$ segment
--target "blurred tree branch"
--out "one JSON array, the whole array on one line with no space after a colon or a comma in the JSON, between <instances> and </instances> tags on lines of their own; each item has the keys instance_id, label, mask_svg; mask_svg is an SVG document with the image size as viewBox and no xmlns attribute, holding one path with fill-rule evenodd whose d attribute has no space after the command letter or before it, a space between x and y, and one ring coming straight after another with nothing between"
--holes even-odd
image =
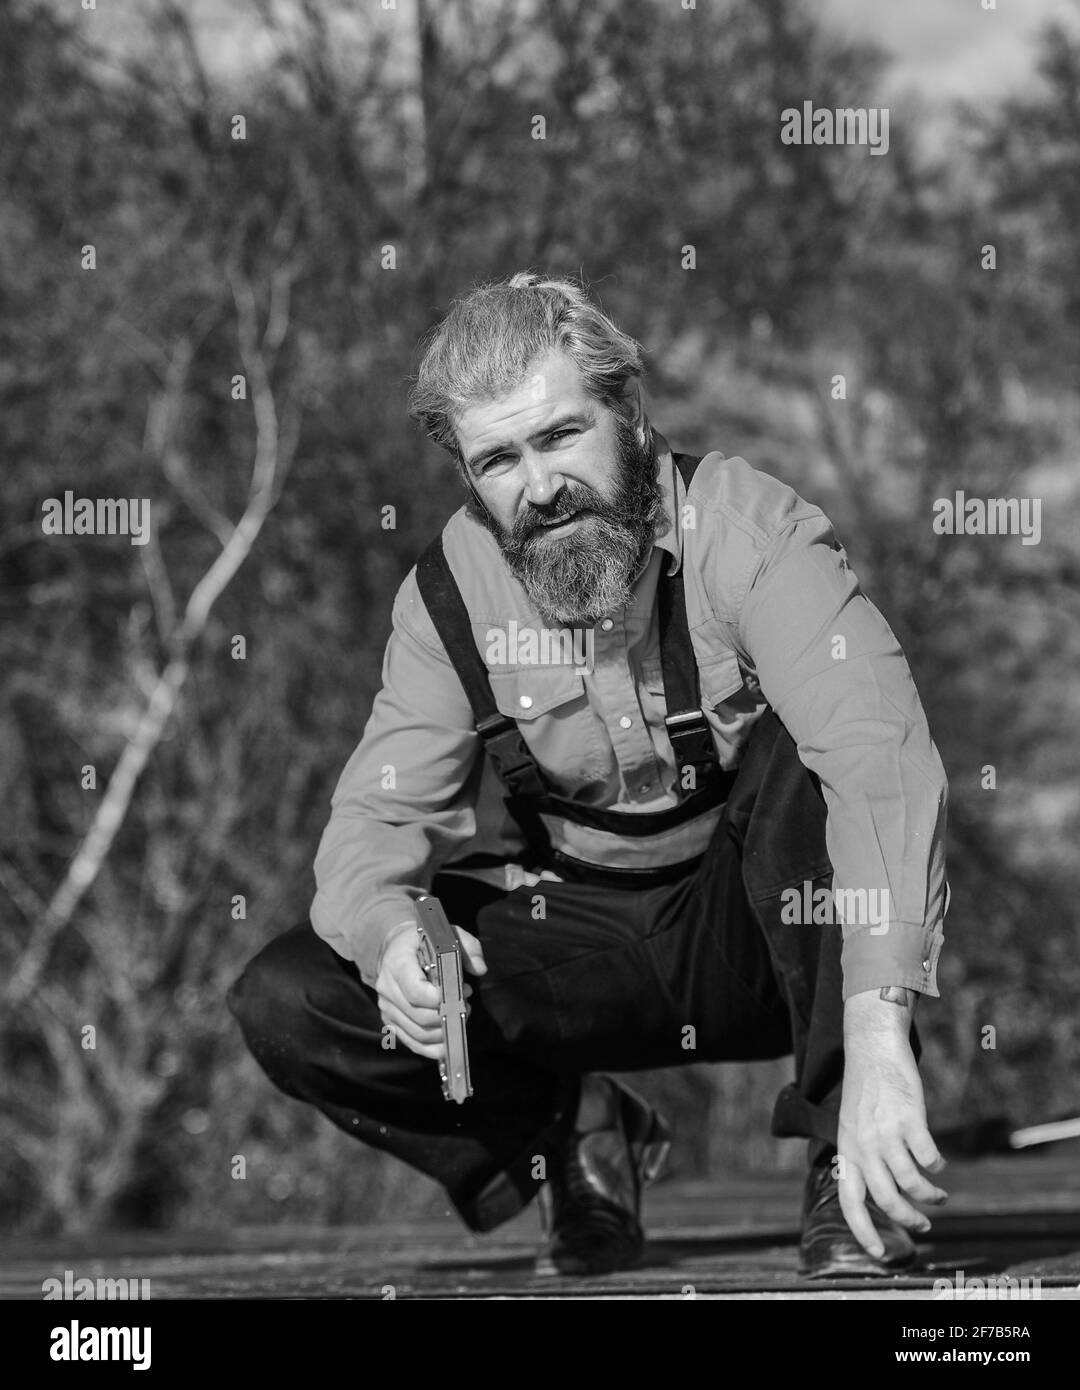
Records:
<instances>
[{"instance_id":1,"label":"blurred tree branch","mask_svg":"<svg viewBox=\"0 0 1080 1390\"><path fill-rule=\"evenodd\" d=\"M284 422L279 422L278 410L260 344L255 296L250 283L235 263L229 269L241 357L250 384L256 432L255 453L245 510L224 539L222 550L193 589L172 643L172 656L162 672L146 706L117 763L87 833L44 912L39 915L4 993L7 1004L19 1005L35 987L55 941L94 882L127 815L139 777L161 739L189 674L191 649L205 629L211 609L247 557L275 501L277 484L286 469L296 442L300 404L299 392L289 393ZM279 306L275 336L283 336L281 317L286 311ZM187 367L181 352L179 359L182 369Z\"/></svg>"}]
</instances>

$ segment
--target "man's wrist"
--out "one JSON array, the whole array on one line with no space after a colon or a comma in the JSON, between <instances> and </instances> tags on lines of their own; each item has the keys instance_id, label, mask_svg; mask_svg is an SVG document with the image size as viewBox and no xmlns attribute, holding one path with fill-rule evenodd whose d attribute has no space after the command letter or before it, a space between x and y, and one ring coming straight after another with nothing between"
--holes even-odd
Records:
<instances>
[{"instance_id":1,"label":"man's wrist","mask_svg":"<svg viewBox=\"0 0 1080 1390\"><path fill-rule=\"evenodd\" d=\"M896 1033L907 1037L918 996L918 992L906 987L889 985L849 996L844 1005L844 1018L845 1032L854 1032L863 1036L869 1033Z\"/></svg>"}]
</instances>

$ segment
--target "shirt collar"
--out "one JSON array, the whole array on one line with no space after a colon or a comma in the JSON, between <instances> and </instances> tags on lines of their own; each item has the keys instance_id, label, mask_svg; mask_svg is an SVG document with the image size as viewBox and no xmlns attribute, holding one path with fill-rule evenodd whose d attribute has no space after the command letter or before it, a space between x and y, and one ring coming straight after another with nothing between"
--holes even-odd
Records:
<instances>
[{"instance_id":1,"label":"shirt collar","mask_svg":"<svg viewBox=\"0 0 1080 1390\"><path fill-rule=\"evenodd\" d=\"M676 574L681 567L683 545L681 521L682 507L685 500L685 487L675 464L673 453L665 437L655 427L653 432L658 460L658 476L661 487L665 519L657 524L664 529L658 531L654 541L654 546L664 551L671 557L663 573Z\"/></svg>"}]
</instances>

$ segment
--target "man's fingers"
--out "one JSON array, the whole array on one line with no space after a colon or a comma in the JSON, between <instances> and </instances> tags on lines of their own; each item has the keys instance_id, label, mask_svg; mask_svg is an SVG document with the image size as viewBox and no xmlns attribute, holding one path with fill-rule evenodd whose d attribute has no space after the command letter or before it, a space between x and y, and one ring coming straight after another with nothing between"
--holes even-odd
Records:
<instances>
[{"instance_id":1,"label":"man's fingers","mask_svg":"<svg viewBox=\"0 0 1080 1390\"><path fill-rule=\"evenodd\" d=\"M398 1032L403 1034L413 1041L425 1046L440 1045L444 1039L441 1027L429 1027L419 1023L390 1002L385 1002L381 1010L381 1018Z\"/></svg>"},{"instance_id":2,"label":"man's fingers","mask_svg":"<svg viewBox=\"0 0 1080 1390\"><path fill-rule=\"evenodd\" d=\"M405 993L396 981L391 980L382 991L377 991L380 1004L385 1001L391 1004L414 1023L424 1028L436 1028L440 1026L440 1016L437 1008L413 1002ZM438 993L436 989L434 1004L438 1004Z\"/></svg>"},{"instance_id":3,"label":"man's fingers","mask_svg":"<svg viewBox=\"0 0 1080 1390\"><path fill-rule=\"evenodd\" d=\"M457 926L457 932L464 955L464 964L470 973L479 975L487 973L487 967L484 957L481 943L476 936Z\"/></svg>"},{"instance_id":4,"label":"man's fingers","mask_svg":"<svg viewBox=\"0 0 1080 1390\"><path fill-rule=\"evenodd\" d=\"M840 1170L843 1175L838 1180L838 1189L841 1208L847 1224L860 1244L872 1257L879 1258L884 1255L884 1246L875 1228L865 1205L865 1184L859 1168L852 1161L846 1161Z\"/></svg>"},{"instance_id":5,"label":"man's fingers","mask_svg":"<svg viewBox=\"0 0 1080 1390\"><path fill-rule=\"evenodd\" d=\"M930 1182L919 1169L906 1150L899 1146L884 1155L885 1163L897 1184L908 1197L915 1201L928 1204L937 1205L947 1200L947 1193Z\"/></svg>"},{"instance_id":6,"label":"man's fingers","mask_svg":"<svg viewBox=\"0 0 1080 1390\"><path fill-rule=\"evenodd\" d=\"M436 1047L420 1044L396 1029L394 1031L405 1047L415 1054L437 1062L443 1059L443 1049L441 1045Z\"/></svg>"},{"instance_id":7,"label":"man's fingers","mask_svg":"<svg viewBox=\"0 0 1080 1390\"><path fill-rule=\"evenodd\" d=\"M934 1174L940 1173L946 1166L946 1161L938 1149L928 1129L923 1124L907 1141L911 1152L919 1166L927 1172Z\"/></svg>"},{"instance_id":8,"label":"man's fingers","mask_svg":"<svg viewBox=\"0 0 1080 1390\"><path fill-rule=\"evenodd\" d=\"M899 1194L891 1174L883 1161L878 1159L864 1162L863 1173L868 1190L881 1210L900 1225L919 1232L930 1230L930 1222Z\"/></svg>"},{"instance_id":9,"label":"man's fingers","mask_svg":"<svg viewBox=\"0 0 1080 1390\"><path fill-rule=\"evenodd\" d=\"M443 1056L443 1037L441 1029L432 1029L419 1026L392 1003L388 1001L381 1001L380 1015L387 1026L413 1051L425 1056L437 1058Z\"/></svg>"},{"instance_id":10,"label":"man's fingers","mask_svg":"<svg viewBox=\"0 0 1080 1390\"><path fill-rule=\"evenodd\" d=\"M417 1008L407 1003L399 993L391 987L386 993L379 994L378 1001L381 1013L393 1013L396 1019L401 1018L407 1023L410 1034L419 1036L426 1032L437 1032L441 1034L441 1022L439 1014L434 1010Z\"/></svg>"},{"instance_id":11,"label":"man's fingers","mask_svg":"<svg viewBox=\"0 0 1080 1390\"><path fill-rule=\"evenodd\" d=\"M444 1050L442 1044L432 1045L420 1043L409 1036L401 1029L397 1027L392 1027L392 1031L405 1047L413 1053L434 1061L443 1060Z\"/></svg>"},{"instance_id":12,"label":"man's fingers","mask_svg":"<svg viewBox=\"0 0 1080 1390\"><path fill-rule=\"evenodd\" d=\"M410 972L398 976L395 981L404 1001L414 1009L437 1013L441 993L436 985L428 981L417 963L417 972L415 976Z\"/></svg>"},{"instance_id":13,"label":"man's fingers","mask_svg":"<svg viewBox=\"0 0 1080 1390\"><path fill-rule=\"evenodd\" d=\"M399 997L403 1005L437 1009L440 999L438 987L425 975L415 951L406 946L402 948L394 945L393 954L387 953L375 982L376 993Z\"/></svg>"}]
</instances>

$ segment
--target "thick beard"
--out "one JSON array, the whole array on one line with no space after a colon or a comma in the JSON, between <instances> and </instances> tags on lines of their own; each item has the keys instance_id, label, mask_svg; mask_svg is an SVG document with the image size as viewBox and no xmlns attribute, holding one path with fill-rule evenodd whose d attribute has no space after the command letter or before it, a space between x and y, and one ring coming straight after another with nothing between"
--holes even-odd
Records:
<instances>
[{"instance_id":1,"label":"thick beard","mask_svg":"<svg viewBox=\"0 0 1080 1390\"><path fill-rule=\"evenodd\" d=\"M658 475L658 459L652 432L644 445L628 422L618 416L615 421L618 466L614 497L609 500L585 484L569 484L558 493L551 508L541 511L530 504L515 520L509 535L474 498L473 512L493 534L510 569L545 622L558 626L592 625L605 614L619 610L632 599L633 583L655 539L658 519L663 516L663 494ZM542 520L570 514L588 507L572 534L548 538L539 525Z\"/></svg>"}]
</instances>

